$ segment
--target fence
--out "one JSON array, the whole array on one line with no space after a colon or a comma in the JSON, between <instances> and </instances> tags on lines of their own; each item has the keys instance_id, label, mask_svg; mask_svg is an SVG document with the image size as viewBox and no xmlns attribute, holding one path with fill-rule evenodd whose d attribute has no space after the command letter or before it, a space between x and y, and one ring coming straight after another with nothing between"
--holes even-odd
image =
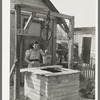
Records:
<instances>
[{"instance_id":1,"label":"fence","mask_svg":"<svg viewBox=\"0 0 100 100\"><path fill-rule=\"evenodd\" d=\"M80 63L78 64L79 68L80 71L82 76L87 79L90 78L91 79L95 79L95 60L96 59L92 58L91 57L90 62L89 64L84 63Z\"/></svg>"}]
</instances>

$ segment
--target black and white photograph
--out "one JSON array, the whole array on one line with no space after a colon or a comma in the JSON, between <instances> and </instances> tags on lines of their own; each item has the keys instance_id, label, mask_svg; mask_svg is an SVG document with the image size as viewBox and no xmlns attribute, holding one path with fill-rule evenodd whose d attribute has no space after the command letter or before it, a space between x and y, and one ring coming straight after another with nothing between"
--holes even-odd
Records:
<instances>
[{"instance_id":1,"label":"black and white photograph","mask_svg":"<svg viewBox=\"0 0 100 100\"><path fill-rule=\"evenodd\" d=\"M9 13L10 17L9 24L9 67L5 67L9 70L9 76L8 74L9 80L8 84L9 90L9 96L8 100L97 100L97 94L96 89L97 85L97 59L96 61L97 49L97 12L96 14L97 6L97 0L10 0L10 6L9 4L10 9Z\"/></svg>"}]
</instances>

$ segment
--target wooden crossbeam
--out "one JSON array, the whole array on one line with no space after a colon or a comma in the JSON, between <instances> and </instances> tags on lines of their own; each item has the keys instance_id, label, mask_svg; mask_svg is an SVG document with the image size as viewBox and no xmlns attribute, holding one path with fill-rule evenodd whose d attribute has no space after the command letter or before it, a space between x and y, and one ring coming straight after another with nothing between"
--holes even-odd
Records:
<instances>
[{"instance_id":1,"label":"wooden crossbeam","mask_svg":"<svg viewBox=\"0 0 100 100\"><path fill-rule=\"evenodd\" d=\"M28 29L30 26L32 21L33 21L36 14L37 13L32 13L29 18L25 25L24 30Z\"/></svg>"},{"instance_id":2,"label":"wooden crossbeam","mask_svg":"<svg viewBox=\"0 0 100 100\"><path fill-rule=\"evenodd\" d=\"M37 9L33 7L27 5L23 5L22 3L21 8L24 12L25 11L33 12L47 15L48 13L48 11L41 9ZM67 19L71 19L71 17L72 16L63 14L50 11L50 15L55 17Z\"/></svg>"},{"instance_id":3,"label":"wooden crossbeam","mask_svg":"<svg viewBox=\"0 0 100 100\"><path fill-rule=\"evenodd\" d=\"M15 63L14 63L11 69L10 74L10 79L15 68Z\"/></svg>"},{"instance_id":4,"label":"wooden crossbeam","mask_svg":"<svg viewBox=\"0 0 100 100\"><path fill-rule=\"evenodd\" d=\"M35 18L42 18L47 19L47 15L41 14L36 13ZM21 15L26 16L30 16L31 14L31 12L26 11L22 11L21 9ZM10 14L15 14L15 10L13 9L12 8L10 12L12 13ZM55 17L54 16L50 16L50 19L55 19Z\"/></svg>"},{"instance_id":5,"label":"wooden crossbeam","mask_svg":"<svg viewBox=\"0 0 100 100\"><path fill-rule=\"evenodd\" d=\"M30 16L24 27L24 30L29 28L30 24L31 24L32 16L31 14Z\"/></svg>"}]
</instances>

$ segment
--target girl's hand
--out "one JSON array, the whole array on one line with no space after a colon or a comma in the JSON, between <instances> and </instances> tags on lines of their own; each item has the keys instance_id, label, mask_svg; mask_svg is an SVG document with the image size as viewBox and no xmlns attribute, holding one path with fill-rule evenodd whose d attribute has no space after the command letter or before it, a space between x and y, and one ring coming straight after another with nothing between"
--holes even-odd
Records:
<instances>
[{"instance_id":1,"label":"girl's hand","mask_svg":"<svg viewBox=\"0 0 100 100\"><path fill-rule=\"evenodd\" d=\"M45 54L49 53L48 52L48 50L45 50Z\"/></svg>"},{"instance_id":2,"label":"girl's hand","mask_svg":"<svg viewBox=\"0 0 100 100\"><path fill-rule=\"evenodd\" d=\"M31 62L30 63L30 64L34 64L34 61L33 61Z\"/></svg>"}]
</instances>

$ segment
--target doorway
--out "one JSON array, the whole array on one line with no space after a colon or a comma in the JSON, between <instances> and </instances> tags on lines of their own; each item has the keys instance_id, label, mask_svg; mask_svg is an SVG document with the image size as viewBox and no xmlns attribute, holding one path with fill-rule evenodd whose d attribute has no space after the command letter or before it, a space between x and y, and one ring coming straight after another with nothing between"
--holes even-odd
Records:
<instances>
[{"instance_id":1,"label":"doorway","mask_svg":"<svg viewBox=\"0 0 100 100\"><path fill-rule=\"evenodd\" d=\"M90 60L90 56L91 44L91 37L83 37L83 44L82 51L83 59L83 63L85 63L89 64Z\"/></svg>"}]
</instances>

